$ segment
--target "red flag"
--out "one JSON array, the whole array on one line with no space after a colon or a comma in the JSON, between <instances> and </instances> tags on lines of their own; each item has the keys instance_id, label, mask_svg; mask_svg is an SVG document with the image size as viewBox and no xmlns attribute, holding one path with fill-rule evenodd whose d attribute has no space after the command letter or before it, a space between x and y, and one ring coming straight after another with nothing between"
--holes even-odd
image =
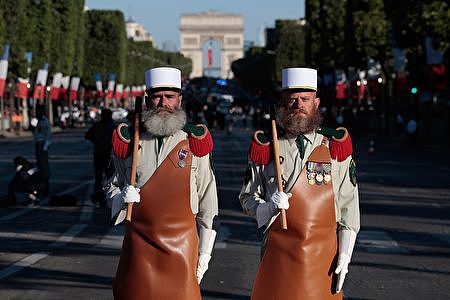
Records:
<instances>
[{"instance_id":1,"label":"red flag","mask_svg":"<svg viewBox=\"0 0 450 300\"><path fill-rule=\"evenodd\" d=\"M52 86L50 90L50 99L54 101L59 99L60 89L59 87L54 87Z\"/></svg>"},{"instance_id":2,"label":"red flag","mask_svg":"<svg viewBox=\"0 0 450 300\"><path fill-rule=\"evenodd\" d=\"M212 65L212 50L211 45L209 45L207 51L207 61L208 67L209 69Z\"/></svg>"},{"instance_id":3,"label":"red flag","mask_svg":"<svg viewBox=\"0 0 450 300\"><path fill-rule=\"evenodd\" d=\"M19 80L16 84L16 91L15 96L18 98L23 99L27 99L28 97L28 91L27 82L25 81L21 81L19 78Z\"/></svg>"},{"instance_id":4,"label":"red flag","mask_svg":"<svg viewBox=\"0 0 450 300\"><path fill-rule=\"evenodd\" d=\"M45 91L45 86L40 85L42 84L37 84L34 88L33 94L33 98L36 99L42 100L44 99Z\"/></svg>"},{"instance_id":5,"label":"red flag","mask_svg":"<svg viewBox=\"0 0 450 300\"><path fill-rule=\"evenodd\" d=\"M337 83L335 88L336 92L336 96L335 96L337 100L342 100L346 98L346 84L344 83Z\"/></svg>"}]
</instances>

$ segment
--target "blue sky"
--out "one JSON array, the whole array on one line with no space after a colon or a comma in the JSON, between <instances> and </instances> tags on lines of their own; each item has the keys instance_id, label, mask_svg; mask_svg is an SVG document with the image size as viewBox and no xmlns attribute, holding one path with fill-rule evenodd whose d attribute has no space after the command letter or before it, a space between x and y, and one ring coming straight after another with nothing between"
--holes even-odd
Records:
<instances>
[{"instance_id":1,"label":"blue sky","mask_svg":"<svg viewBox=\"0 0 450 300\"><path fill-rule=\"evenodd\" d=\"M130 17L135 21L141 23L153 36L156 46L161 48L165 41L170 41L179 49L179 19L181 14L188 13L196 13L205 12L209 10L217 10L222 12L231 13L242 14L244 19L244 39L258 43L261 26L273 27L276 19L296 19L304 17L304 0L189 0L90 0L86 0L85 5L91 9L117 9L122 11L127 19Z\"/></svg>"}]
</instances>

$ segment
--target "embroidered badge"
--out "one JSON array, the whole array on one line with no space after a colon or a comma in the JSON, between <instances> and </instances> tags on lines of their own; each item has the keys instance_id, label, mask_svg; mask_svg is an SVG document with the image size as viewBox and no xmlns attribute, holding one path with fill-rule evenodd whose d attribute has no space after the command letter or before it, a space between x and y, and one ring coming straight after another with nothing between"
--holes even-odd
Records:
<instances>
[{"instance_id":1,"label":"embroidered badge","mask_svg":"<svg viewBox=\"0 0 450 300\"><path fill-rule=\"evenodd\" d=\"M350 180L354 187L355 185L356 187L357 182L356 169L356 165L353 159L350 161L349 168L349 174Z\"/></svg>"},{"instance_id":2,"label":"embroidered badge","mask_svg":"<svg viewBox=\"0 0 450 300\"><path fill-rule=\"evenodd\" d=\"M186 163L185 160L188 154L188 150L184 149L180 149L178 153L178 155L179 159L178 164L181 168L185 167Z\"/></svg>"}]
</instances>

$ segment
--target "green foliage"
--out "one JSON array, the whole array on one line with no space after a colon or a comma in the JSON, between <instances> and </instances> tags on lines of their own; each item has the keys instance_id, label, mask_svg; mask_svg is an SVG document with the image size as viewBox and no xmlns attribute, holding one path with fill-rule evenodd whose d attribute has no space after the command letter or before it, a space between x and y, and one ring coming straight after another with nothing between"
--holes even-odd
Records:
<instances>
[{"instance_id":1,"label":"green foliage","mask_svg":"<svg viewBox=\"0 0 450 300\"><path fill-rule=\"evenodd\" d=\"M5 22L3 16L4 15L3 10L3 8L0 4L0 48L2 52L0 53L3 53L3 49L5 42L5 35L6 27Z\"/></svg>"},{"instance_id":2,"label":"green foliage","mask_svg":"<svg viewBox=\"0 0 450 300\"><path fill-rule=\"evenodd\" d=\"M378 61L385 62L388 51L390 53L391 38L389 32L389 23L384 12L384 5L383 0L363 0L359 1L351 0L348 3L348 12L351 12L348 19L347 30L348 35L346 41L347 49L346 53L348 54L346 61L346 65L351 65L360 67L364 67L368 57L373 58Z\"/></svg>"},{"instance_id":3,"label":"green foliage","mask_svg":"<svg viewBox=\"0 0 450 300\"><path fill-rule=\"evenodd\" d=\"M81 71L79 68L79 64L83 61L83 53L81 45L83 44L83 39L82 30L84 26L83 21L83 16L84 0L73 0L69 1L61 0L54 0L52 10L52 24L53 28L52 33L52 40L50 52L51 62L50 68L52 72L62 72L63 74L80 75Z\"/></svg>"},{"instance_id":4,"label":"green foliage","mask_svg":"<svg viewBox=\"0 0 450 300\"><path fill-rule=\"evenodd\" d=\"M37 71L43 67L44 63L50 63L51 32L53 27L51 23L51 0L42 0L40 1L28 1L26 10L27 14L26 18L30 25L27 29L27 32L24 39L26 49L33 52L33 60L31 66L32 81L37 73Z\"/></svg>"},{"instance_id":5,"label":"green foliage","mask_svg":"<svg viewBox=\"0 0 450 300\"><path fill-rule=\"evenodd\" d=\"M127 42L126 71L125 84L130 85L143 85L145 82L144 74L147 69L151 66L152 60L154 56L154 49L151 42L145 41L136 42L130 39Z\"/></svg>"},{"instance_id":6,"label":"green foliage","mask_svg":"<svg viewBox=\"0 0 450 300\"><path fill-rule=\"evenodd\" d=\"M126 37L124 17L122 11L94 10L88 10L85 16L85 45L84 52L85 56L84 71L84 81L86 85L94 85L94 73L101 73L105 82L109 73L116 73L116 82L124 82L125 78L125 67L127 42Z\"/></svg>"},{"instance_id":7,"label":"green foliage","mask_svg":"<svg viewBox=\"0 0 450 300\"><path fill-rule=\"evenodd\" d=\"M27 29L29 26L29 22L26 11L28 0L18 0L16 1L0 1L1 10L3 13L2 17L6 26L4 34L4 43L10 43L10 57L8 69L8 78L14 78L18 76L23 77L27 77L27 65L24 56L26 49L26 42L29 38L29 34Z\"/></svg>"},{"instance_id":8,"label":"green foliage","mask_svg":"<svg viewBox=\"0 0 450 300\"><path fill-rule=\"evenodd\" d=\"M9 66L9 77L29 77L33 83L38 69L42 68L44 63L49 63L49 75L55 72L63 72L67 74L71 74L76 63L75 56L77 43L82 43L77 37L77 33L84 24L80 23L83 15L84 5L84 0L72 0L68 1L58 0L13 0L0 1L0 29L0 36L4 43L9 43L11 47ZM34 58L29 66L24 58L25 52L32 52ZM1 31L2 20L6 26Z\"/></svg>"},{"instance_id":9,"label":"green foliage","mask_svg":"<svg viewBox=\"0 0 450 300\"><path fill-rule=\"evenodd\" d=\"M433 1L430 3L421 3L423 8L422 15L422 19L423 19L429 35L435 39L436 44L437 48L443 52L447 52L450 47L450 4L445 1Z\"/></svg>"},{"instance_id":10,"label":"green foliage","mask_svg":"<svg viewBox=\"0 0 450 300\"><path fill-rule=\"evenodd\" d=\"M332 70L341 67L345 65L345 40L346 10L347 0L340 1L324 0L311 0L306 2L306 14L307 24L306 28L307 44L308 49L306 51L308 59L311 65L316 66L322 70Z\"/></svg>"},{"instance_id":11,"label":"green foliage","mask_svg":"<svg viewBox=\"0 0 450 300\"><path fill-rule=\"evenodd\" d=\"M299 20L277 20L276 22L275 29L277 40L275 51L276 58L275 59L275 72L277 80L281 81L281 69L288 67L296 67L305 65L305 34L303 26Z\"/></svg>"},{"instance_id":12,"label":"green foliage","mask_svg":"<svg viewBox=\"0 0 450 300\"><path fill-rule=\"evenodd\" d=\"M241 81L243 85L263 87L267 89L274 89L276 86L275 61L275 57L274 53L267 53L266 49L257 47L252 47L247 52L245 58L240 59L233 62L231 68L235 76Z\"/></svg>"},{"instance_id":13,"label":"green foliage","mask_svg":"<svg viewBox=\"0 0 450 300\"><path fill-rule=\"evenodd\" d=\"M75 35L73 41L75 48L75 53L73 60L73 64L72 73L81 77L83 77L84 65L85 58L84 53L84 44L85 40L84 25L85 25L84 20L85 13L84 12L84 0L76 0L75 7L75 13L76 29L74 33Z\"/></svg>"},{"instance_id":14,"label":"green foliage","mask_svg":"<svg viewBox=\"0 0 450 300\"><path fill-rule=\"evenodd\" d=\"M178 68L182 71L182 76L188 76L192 69L192 61L179 53L165 52L154 48L151 42L147 41L135 41L131 40L128 40L127 63L127 71L125 83L129 85L143 85L145 82L145 71L153 67L166 66L170 66Z\"/></svg>"},{"instance_id":15,"label":"green foliage","mask_svg":"<svg viewBox=\"0 0 450 300\"><path fill-rule=\"evenodd\" d=\"M368 56L382 62L386 60L386 55L389 51L390 42L389 29L390 25L384 12L383 0L346 0L342 1L322 0L306 0L307 35L307 58L322 71L332 71L338 68L345 68L349 66L355 66L359 67L364 66Z\"/></svg>"}]
</instances>

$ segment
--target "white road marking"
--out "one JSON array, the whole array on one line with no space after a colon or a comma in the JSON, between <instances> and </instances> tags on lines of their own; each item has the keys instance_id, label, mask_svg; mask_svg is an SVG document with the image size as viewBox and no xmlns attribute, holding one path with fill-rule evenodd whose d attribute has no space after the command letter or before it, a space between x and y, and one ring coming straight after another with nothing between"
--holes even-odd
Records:
<instances>
[{"instance_id":1,"label":"white road marking","mask_svg":"<svg viewBox=\"0 0 450 300\"><path fill-rule=\"evenodd\" d=\"M84 224L76 224L71 227L54 242L48 245L53 248L61 248L71 241L86 228L93 215L93 207L87 205L92 189L92 183L87 190L82 211L78 220ZM30 266L51 255L51 252L37 252L26 257L7 267L0 271L0 280L20 271L25 268ZM24 208L24 209L4 217L0 220L10 220L33 209L31 208ZM81 188L87 184L94 182L90 180L82 183L75 187L65 191L68 193Z\"/></svg>"},{"instance_id":2,"label":"white road marking","mask_svg":"<svg viewBox=\"0 0 450 300\"><path fill-rule=\"evenodd\" d=\"M374 253L409 253L409 250L406 249L399 246L397 242L386 232L382 231L378 231L372 230L374 231L362 231L358 234L357 243L358 247L363 248L369 252Z\"/></svg>"},{"instance_id":3,"label":"white road marking","mask_svg":"<svg viewBox=\"0 0 450 300\"><path fill-rule=\"evenodd\" d=\"M7 267L0 271L0 279L3 279L22 270L23 269L32 265L49 256L52 252L37 252L26 257ZM59 237L57 241L56 241L49 245L54 248L59 248L65 245L69 242L85 228L88 224L77 224L68 229L63 235Z\"/></svg>"},{"instance_id":4,"label":"white road marking","mask_svg":"<svg viewBox=\"0 0 450 300\"><path fill-rule=\"evenodd\" d=\"M124 235L125 233L125 226L123 225L116 225L118 226L113 226L108 232L96 246L101 247L103 247L115 249L121 249Z\"/></svg>"},{"instance_id":5,"label":"white road marking","mask_svg":"<svg viewBox=\"0 0 450 300\"><path fill-rule=\"evenodd\" d=\"M214 246L215 249L225 249L227 248L227 244L225 241L231 233L228 227L224 226L220 226L217 236L215 245Z\"/></svg>"}]
</instances>

